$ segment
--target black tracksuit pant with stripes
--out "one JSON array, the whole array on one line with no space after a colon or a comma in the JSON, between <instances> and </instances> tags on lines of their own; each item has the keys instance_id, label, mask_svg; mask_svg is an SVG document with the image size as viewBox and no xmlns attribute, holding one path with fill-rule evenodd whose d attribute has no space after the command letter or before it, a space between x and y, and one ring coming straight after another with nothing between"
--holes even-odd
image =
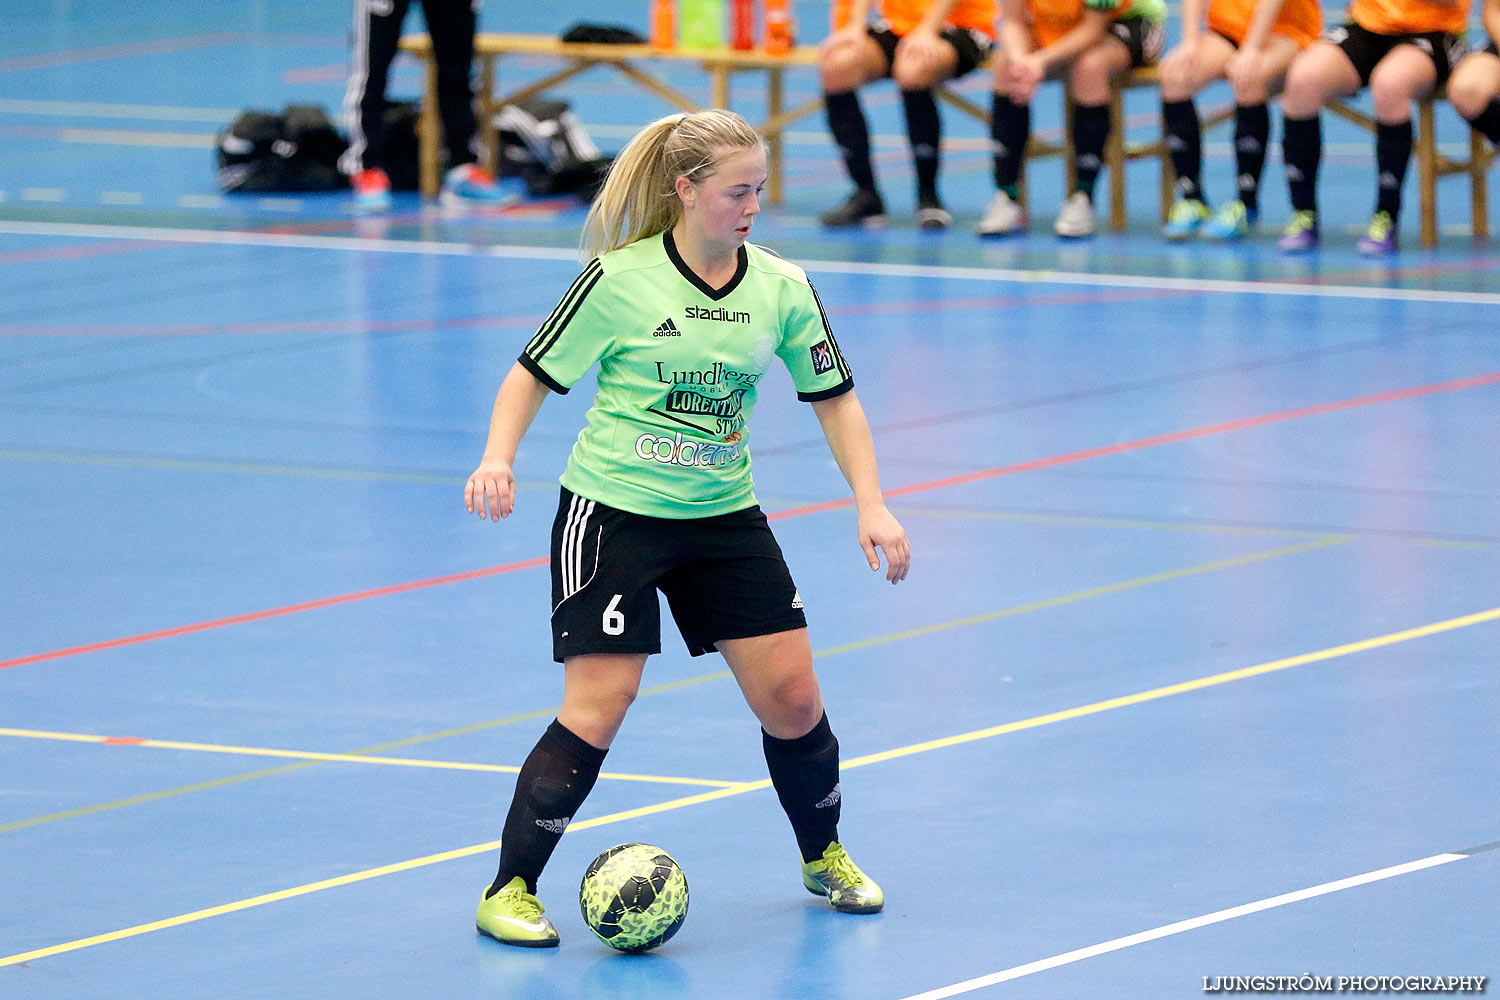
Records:
<instances>
[{"instance_id":1,"label":"black tracksuit pant with stripes","mask_svg":"<svg viewBox=\"0 0 1500 1000\"><path fill-rule=\"evenodd\" d=\"M388 76L411 0L356 0L351 73L344 101L345 116L350 132L351 145L340 165L351 176L361 169L383 167L384 138L383 127ZM471 80L477 0L420 0L437 70L437 99L447 152L449 168L477 160L472 147L476 128Z\"/></svg>"}]
</instances>

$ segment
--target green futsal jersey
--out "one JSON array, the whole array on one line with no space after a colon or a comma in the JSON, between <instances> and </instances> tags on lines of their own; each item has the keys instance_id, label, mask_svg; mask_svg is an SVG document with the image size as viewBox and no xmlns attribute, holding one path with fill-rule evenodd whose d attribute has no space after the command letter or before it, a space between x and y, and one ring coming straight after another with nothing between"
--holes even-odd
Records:
<instances>
[{"instance_id":1,"label":"green futsal jersey","mask_svg":"<svg viewBox=\"0 0 1500 1000\"><path fill-rule=\"evenodd\" d=\"M725 287L712 289L683 262L668 231L608 253L590 262L523 352L518 361L553 391L565 393L598 362L597 394L560 481L574 493L632 513L669 518L707 517L754 506L748 426L759 384L776 355L787 366L801 401L819 401L850 391L854 381L803 269L749 243L738 252L738 268Z\"/></svg>"}]
</instances>

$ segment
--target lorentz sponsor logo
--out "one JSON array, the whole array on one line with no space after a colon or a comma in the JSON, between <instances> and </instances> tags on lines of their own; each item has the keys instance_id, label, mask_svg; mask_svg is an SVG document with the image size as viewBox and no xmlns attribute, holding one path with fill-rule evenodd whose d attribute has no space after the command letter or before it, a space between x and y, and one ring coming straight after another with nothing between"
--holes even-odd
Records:
<instances>
[{"instance_id":1,"label":"lorentz sponsor logo","mask_svg":"<svg viewBox=\"0 0 1500 1000\"><path fill-rule=\"evenodd\" d=\"M686 318L706 320L729 323L747 324L751 322L750 313L743 311L736 311L732 312L722 307L708 308L696 306L687 306L686 311Z\"/></svg>"}]
</instances>

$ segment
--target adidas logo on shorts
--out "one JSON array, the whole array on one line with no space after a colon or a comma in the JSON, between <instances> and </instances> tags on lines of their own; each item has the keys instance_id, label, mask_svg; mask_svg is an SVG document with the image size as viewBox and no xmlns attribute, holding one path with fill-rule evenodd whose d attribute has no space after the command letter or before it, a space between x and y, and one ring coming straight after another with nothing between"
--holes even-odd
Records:
<instances>
[{"instance_id":1,"label":"adidas logo on shorts","mask_svg":"<svg viewBox=\"0 0 1500 1000\"><path fill-rule=\"evenodd\" d=\"M802 600L800 597L800 591L795 591L793 600L791 606L794 609L802 610L804 607Z\"/></svg>"},{"instance_id":2,"label":"adidas logo on shorts","mask_svg":"<svg viewBox=\"0 0 1500 1000\"><path fill-rule=\"evenodd\" d=\"M680 337L681 333L675 325L672 319L669 317L655 329L653 336L658 338L665 337Z\"/></svg>"}]
</instances>

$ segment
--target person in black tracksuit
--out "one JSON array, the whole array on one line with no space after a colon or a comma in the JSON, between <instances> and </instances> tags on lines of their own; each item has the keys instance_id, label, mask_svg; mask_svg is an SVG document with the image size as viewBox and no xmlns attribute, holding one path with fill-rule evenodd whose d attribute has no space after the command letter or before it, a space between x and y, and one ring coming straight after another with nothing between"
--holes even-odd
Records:
<instances>
[{"instance_id":1,"label":"person in black tracksuit","mask_svg":"<svg viewBox=\"0 0 1500 1000\"><path fill-rule=\"evenodd\" d=\"M356 198L363 194L362 179L372 188L379 189L383 180L386 204L390 185L384 175L384 118L388 77L411 0L355 0L352 66L343 106L352 141L340 164L344 172L355 180ZM437 71L437 104L442 123L449 173L444 192L481 200L496 200L484 188L495 191L493 180L476 168L475 135L476 127L471 79L478 0L420 0Z\"/></svg>"}]
</instances>

